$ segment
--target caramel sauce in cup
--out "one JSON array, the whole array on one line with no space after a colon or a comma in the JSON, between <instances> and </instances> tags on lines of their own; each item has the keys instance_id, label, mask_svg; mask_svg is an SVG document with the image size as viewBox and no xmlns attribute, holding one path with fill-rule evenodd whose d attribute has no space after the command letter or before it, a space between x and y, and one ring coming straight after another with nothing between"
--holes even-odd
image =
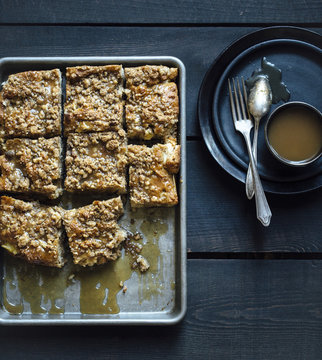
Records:
<instances>
[{"instance_id":1,"label":"caramel sauce in cup","mask_svg":"<svg viewBox=\"0 0 322 360\"><path fill-rule=\"evenodd\" d=\"M270 116L267 121L265 129L265 137L268 148L277 159L285 164L293 166L304 166L309 164L318 159L322 153L322 119L321 112L309 104L302 102L289 102L278 107Z\"/></svg>"}]
</instances>

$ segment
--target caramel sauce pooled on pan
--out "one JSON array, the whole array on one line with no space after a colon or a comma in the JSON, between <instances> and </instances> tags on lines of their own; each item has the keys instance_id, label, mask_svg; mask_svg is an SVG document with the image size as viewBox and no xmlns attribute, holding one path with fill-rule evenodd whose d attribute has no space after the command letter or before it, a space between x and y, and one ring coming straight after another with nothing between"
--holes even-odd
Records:
<instances>
[{"instance_id":1,"label":"caramel sauce pooled on pan","mask_svg":"<svg viewBox=\"0 0 322 360\"><path fill-rule=\"evenodd\" d=\"M83 314L114 314L119 313L120 310L118 305L116 296L122 289L119 283L127 280L131 277L132 271L129 262L128 256L122 256L117 260L103 265L90 268L84 268L79 271L76 276L76 279L80 281L80 312Z\"/></svg>"},{"instance_id":2,"label":"caramel sauce pooled on pan","mask_svg":"<svg viewBox=\"0 0 322 360\"><path fill-rule=\"evenodd\" d=\"M163 264L163 259L159 247L159 240L160 236L164 234L168 231L168 224L159 220L144 220L141 225L140 230L145 237L147 241L144 246L141 253L147 260L150 264L150 268L147 272L140 275L139 294L139 302L141 303L145 300L150 300L152 296L157 296L164 287L164 281L162 272Z\"/></svg>"},{"instance_id":3,"label":"caramel sauce pooled on pan","mask_svg":"<svg viewBox=\"0 0 322 360\"><path fill-rule=\"evenodd\" d=\"M85 314L114 314L119 313L120 309L117 303L117 295L123 288L119 285L130 278L135 270L139 275L138 291L140 304L145 300L150 300L152 296L160 294L164 285L162 271L162 257L159 247L159 237L168 231L168 224L160 220L156 220L148 217L140 226L140 231L144 237L138 242L143 245L141 255L148 260L150 267L145 274L131 268L131 256L125 253L117 260L106 264L93 267L83 268L72 263L72 259L61 269L52 268L29 264L22 260L4 253L3 300L4 310L12 314L30 313L35 314L61 314L65 313L66 291L69 286L78 282L80 287L79 301L80 313ZM133 230L138 226L132 224Z\"/></svg>"},{"instance_id":4,"label":"caramel sauce pooled on pan","mask_svg":"<svg viewBox=\"0 0 322 360\"><path fill-rule=\"evenodd\" d=\"M10 314L21 314L27 311L25 307L28 304L30 308L30 312L34 314L63 314L65 310L64 290L69 286L69 278L73 265L67 263L64 268L60 269L28 264L23 260L4 253L3 302L4 307Z\"/></svg>"}]
</instances>

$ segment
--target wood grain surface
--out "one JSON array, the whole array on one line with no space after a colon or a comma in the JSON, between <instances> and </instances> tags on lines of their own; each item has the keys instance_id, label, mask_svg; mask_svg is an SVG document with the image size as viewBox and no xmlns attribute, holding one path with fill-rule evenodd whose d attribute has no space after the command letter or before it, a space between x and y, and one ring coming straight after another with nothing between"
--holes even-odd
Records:
<instances>
[{"instance_id":1,"label":"wood grain surface","mask_svg":"<svg viewBox=\"0 0 322 360\"><path fill-rule=\"evenodd\" d=\"M183 322L175 326L165 327L59 327L32 328L0 327L0 333L2 358L19 360L30 359L36 360L51 359L100 359L185 359L264 360L286 360L320 359L320 354L322 339L322 261L238 260L188 260L188 312Z\"/></svg>"},{"instance_id":2,"label":"wood grain surface","mask_svg":"<svg viewBox=\"0 0 322 360\"><path fill-rule=\"evenodd\" d=\"M88 1L84 0L72 1L57 0L23 1L16 0L12 1L0 0L0 23L80 23L119 24L125 23L152 24L167 24L171 23L178 24L225 24L238 23L245 24L286 23L317 23L321 21L321 4L320 0L277 1L265 0L259 1L251 0L242 2L231 0L204 0L200 1L186 0L173 1L169 0L162 1L146 0L103 1L105 0Z\"/></svg>"},{"instance_id":3,"label":"wood grain surface","mask_svg":"<svg viewBox=\"0 0 322 360\"><path fill-rule=\"evenodd\" d=\"M188 248L193 252L269 252L322 253L322 212L321 207L322 189L299 195L289 196L266 194L273 214L270 226L266 229L257 221L256 216L255 202L247 199L244 185L231 177L213 160L202 141L188 141L187 145L188 163L188 189L187 193L188 201L187 225L188 229Z\"/></svg>"}]
</instances>

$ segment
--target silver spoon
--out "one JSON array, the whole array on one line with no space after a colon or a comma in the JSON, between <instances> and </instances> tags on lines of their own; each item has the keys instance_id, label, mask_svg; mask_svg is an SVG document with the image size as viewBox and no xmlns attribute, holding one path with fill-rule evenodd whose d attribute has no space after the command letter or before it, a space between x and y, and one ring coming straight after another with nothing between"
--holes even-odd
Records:
<instances>
[{"instance_id":1,"label":"silver spoon","mask_svg":"<svg viewBox=\"0 0 322 360\"><path fill-rule=\"evenodd\" d=\"M259 123L262 117L267 114L270 109L272 102L272 92L267 77L263 75L259 75L254 83L253 87L251 88L247 103L249 111L254 118L255 122L253 144L252 149L254 157L255 163L257 163L257 144ZM250 165L248 168L246 180L246 192L248 199L252 198L254 194L254 189L253 178L252 173Z\"/></svg>"}]
</instances>

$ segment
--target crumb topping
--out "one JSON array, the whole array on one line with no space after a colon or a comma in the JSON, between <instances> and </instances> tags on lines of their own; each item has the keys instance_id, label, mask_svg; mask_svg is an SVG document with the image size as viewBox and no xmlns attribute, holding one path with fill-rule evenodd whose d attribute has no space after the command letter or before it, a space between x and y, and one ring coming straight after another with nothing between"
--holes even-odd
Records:
<instances>
[{"instance_id":1,"label":"crumb topping","mask_svg":"<svg viewBox=\"0 0 322 360\"><path fill-rule=\"evenodd\" d=\"M71 67L66 69L66 101L64 109L65 112L64 117L65 133L78 132L97 132L111 130L117 130L122 127L123 117L123 90L122 65L107 65L105 66L87 66Z\"/></svg>"},{"instance_id":2,"label":"crumb topping","mask_svg":"<svg viewBox=\"0 0 322 360\"><path fill-rule=\"evenodd\" d=\"M146 258L141 255L139 255L136 260L136 265L138 268L140 272L146 272L150 267L150 265Z\"/></svg>"},{"instance_id":3,"label":"crumb topping","mask_svg":"<svg viewBox=\"0 0 322 360\"><path fill-rule=\"evenodd\" d=\"M35 193L41 194L53 199L58 197L62 194L61 181L61 141L59 137L49 139L41 138L33 140L31 139L9 139L5 142L4 149L4 155L0 155L0 169L1 173L0 180L0 191Z\"/></svg>"},{"instance_id":4,"label":"crumb topping","mask_svg":"<svg viewBox=\"0 0 322 360\"><path fill-rule=\"evenodd\" d=\"M154 145L151 149L143 145L129 145L128 150L130 167L129 172L130 199L132 207L172 206L178 203L178 199L174 175L179 171L180 157L180 146L173 143Z\"/></svg>"},{"instance_id":5,"label":"crumb topping","mask_svg":"<svg viewBox=\"0 0 322 360\"><path fill-rule=\"evenodd\" d=\"M170 137L176 137L179 109L179 105L177 85L174 82L177 76L178 69L164 66L144 66L135 68L125 68L127 102L126 100L126 121L128 134L129 138L137 138L147 140L154 138L165 140Z\"/></svg>"},{"instance_id":6,"label":"crumb topping","mask_svg":"<svg viewBox=\"0 0 322 360\"><path fill-rule=\"evenodd\" d=\"M178 68L170 68L166 66L158 65L145 65L145 66L125 68L125 72L126 82L128 86L138 86L140 85L151 86L159 84L163 82L168 82L175 81L177 77L178 73Z\"/></svg>"},{"instance_id":7,"label":"crumb topping","mask_svg":"<svg viewBox=\"0 0 322 360\"><path fill-rule=\"evenodd\" d=\"M106 191L120 193L126 193L127 142L124 130L120 130L117 132L95 133L85 134L72 134L68 136L67 144L66 165L67 176L65 182L65 187L67 191L86 191L84 190Z\"/></svg>"},{"instance_id":8,"label":"crumb topping","mask_svg":"<svg viewBox=\"0 0 322 360\"><path fill-rule=\"evenodd\" d=\"M37 202L26 202L14 199L6 196L2 196L0 207L0 240L1 246L13 254L23 258L31 263L57 267L62 267L66 261L64 258L64 249L62 243L62 222L63 210L57 206L53 207L45 206L41 205Z\"/></svg>"},{"instance_id":9,"label":"crumb topping","mask_svg":"<svg viewBox=\"0 0 322 360\"><path fill-rule=\"evenodd\" d=\"M4 83L0 98L0 124L2 136L13 137L55 136L61 134L61 74L59 69L44 71L29 71L10 75L6 83Z\"/></svg>"},{"instance_id":10,"label":"crumb topping","mask_svg":"<svg viewBox=\"0 0 322 360\"><path fill-rule=\"evenodd\" d=\"M141 255L140 254L142 250L143 246L142 244L138 242L138 241L142 240L142 236L141 234L137 232L137 233L129 235L128 236L124 243L124 246L126 253L130 255L132 259L132 263L131 268L133 269L137 269L142 273L147 271L150 267L150 265L146 258Z\"/></svg>"},{"instance_id":11,"label":"crumb topping","mask_svg":"<svg viewBox=\"0 0 322 360\"><path fill-rule=\"evenodd\" d=\"M95 201L90 205L77 209L70 210L65 212L64 222L68 238L70 248L72 252L74 263L84 266L89 266L106 263L109 260L116 260L120 255L120 246L126 237L126 231L122 230L117 223L117 219L123 214L123 206L120 196L106 201Z\"/></svg>"}]
</instances>

